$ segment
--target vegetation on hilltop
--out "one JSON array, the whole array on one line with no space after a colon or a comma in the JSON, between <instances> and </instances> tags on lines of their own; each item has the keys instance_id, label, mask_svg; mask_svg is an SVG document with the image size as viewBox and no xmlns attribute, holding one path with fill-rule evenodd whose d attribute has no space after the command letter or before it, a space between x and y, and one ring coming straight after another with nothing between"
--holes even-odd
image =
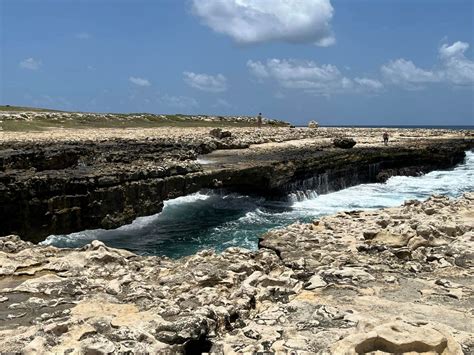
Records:
<instances>
[{"instance_id":1,"label":"vegetation on hilltop","mask_svg":"<svg viewBox=\"0 0 474 355\"><path fill-rule=\"evenodd\" d=\"M254 117L244 116L221 116L199 115L169 114L164 115L145 113L100 113L70 112L44 109L13 106L6 106L0 106L0 131L32 131L45 130L59 128L77 129L84 128L146 128L170 126L175 127L244 127L255 126L256 122ZM275 120L268 120L265 125L274 126L287 126L287 122Z\"/></svg>"}]
</instances>

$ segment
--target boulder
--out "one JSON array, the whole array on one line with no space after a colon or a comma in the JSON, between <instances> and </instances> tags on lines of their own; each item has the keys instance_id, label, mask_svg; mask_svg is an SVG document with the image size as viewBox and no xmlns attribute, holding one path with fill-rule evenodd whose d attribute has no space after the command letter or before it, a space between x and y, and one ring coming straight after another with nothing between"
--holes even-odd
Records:
<instances>
[{"instance_id":1,"label":"boulder","mask_svg":"<svg viewBox=\"0 0 474 355\"><path fill-rule=\"evenodd\" d=\"M311 121L309 121L308 126L308 128L310 128L314 129L319 127L319 123L313 120Z\"/></svg>"},{"instance_id":2,"label":"boulder","mask_svg":"<svg viewBox=\"0 0 474 355\"><path fill-rule=\"evenodd\" d=\"M351 138L347 138L343 137L344 138L334 138L333 141L333 145L336 147L345 149L349 149L356 145L356 141L355 140Z\"/></svg>"},{"instance_id":3,"label":"boulder","mask_svg":"<svg viewBox=\"0 0 474 355\"><path fill-rule=\"evenodd\" d=\"M232 135L230 131L223 130L219 128L215 128L210 131L210 135L214 137L219 139L228 138L232 136Z\"/></svg>"}]
</instances>

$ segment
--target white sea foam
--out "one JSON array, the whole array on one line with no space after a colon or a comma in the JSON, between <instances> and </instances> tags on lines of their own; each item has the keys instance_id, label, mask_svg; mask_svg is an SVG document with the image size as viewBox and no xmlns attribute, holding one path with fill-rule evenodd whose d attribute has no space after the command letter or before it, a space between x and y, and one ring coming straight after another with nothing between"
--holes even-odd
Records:
<instances>
[{"instance_id":1,"label":"white sea foam","mask_svg":"<svg viewBox=\"0 0 474 355\"><path fill-rule=\"evenodd\" d=\"M466 191L474 191L474 152L468 152L464 163L451 170L443 171L435 171L419 177L393 177L383 184L364 184L318 196L313 190L295 194L290 204L275 203L264 199L235 194L226 194L222 191L202 192L165 201L163 211L156 215L138 218L132 223L114 230L92 230L64 235L51 235L42 244L50 244L63 247L77 247L98 239L114 247L128 248L143 254L164 254L172 256L188 255L202 248L213 248L220 250L230 246L238 246L253 249L257 247L258 236L271 228L284 226L297 221L306 221L343 210L368 209L396 206L409 199L423 200L434 194L457 196Z\"/></svg>"},{"instance_id":2,"label":"white sea foam","mask_svg":"<svg viewBox=\"0 0 474 355\"><path fill-rule=\"evenodd\" d=\"M465 191L474 191L474 152L467 152L465 163L451 170L441 171L434 171L419 177L396 176L391 178L385 183L362 184L338 191L295 202L291 205L294 209L299 210L303 213L313 213L317 215L324 215L333 213L347 209L368 209L395 206L404 202L405 200L414 199L424 200L433 194L442 194L450 196L456 196Z\"/></svg>"},{"instance_id":3,"label":"white sea foam","mask_svg":"<svg viewBox=\"0 0 474 355\"><path fill-rule=\"evenodd\" d=\"M215 163L212 160L208 159L201 158L197 158L196 161L198 163L202 165L205 165Z\"/></svg>"}]
</instances>

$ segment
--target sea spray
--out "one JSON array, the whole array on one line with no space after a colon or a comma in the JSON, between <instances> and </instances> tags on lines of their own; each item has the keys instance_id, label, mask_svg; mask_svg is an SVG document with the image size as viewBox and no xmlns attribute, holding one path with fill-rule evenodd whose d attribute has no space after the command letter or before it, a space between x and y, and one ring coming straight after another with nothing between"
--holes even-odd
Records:
<instances>
[{"instance_id":1,"label":"sea spray","mask_svg":"<svg viewBox=\"0 0 474 355\"><path fill-rule=\"evenodd\" d=\"M236 194L226 194L222 191L215 192L207 191L171 200L165 202L163 211L156 215L137 218L133 223L114 230L95 230L49 237L42 243L65 247L79 247L95 239L101 240L112 247L125 248L144 255L164 255L172 257L178 257L191 254L201 249L212 248L220 251L232 245L252 249L257 247L258 236L272 228L284 226L297 221L304 222L343 210L368 209L396 206L409 199L423 200L434 194L441 194L454 197L468 191L474 191L474 152L468 152L465 161L453 169L444 171L434 171L419 177L396 176L391 178L385 183L362 184L338 191L322 194L310 189L299 190L288 197L288 201L271 201L261 198ZM327 183L323 177L317 177L312 181L322 188ZM302 183L302 187L309 186Z\"/></svg>"}]
</instances>

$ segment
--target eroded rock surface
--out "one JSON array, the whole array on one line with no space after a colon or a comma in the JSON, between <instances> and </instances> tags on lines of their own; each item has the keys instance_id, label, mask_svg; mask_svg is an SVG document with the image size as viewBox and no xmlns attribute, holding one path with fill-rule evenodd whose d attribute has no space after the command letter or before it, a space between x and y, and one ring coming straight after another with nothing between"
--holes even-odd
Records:
<instances>
[{"instance_id":1,"label":"eroded rock surface","mask_svg":"<svg viewBox=\"0 0 474 355\"><path fill-rule=\"evenodd\" d=\"M0 238L0 352L51 353L192 353L209 352L220 354L271 352L310 354L378 352L420 352L450 354L470 353L474 350L473 317L474 194L470 193L456 200L436 195L425 202L409 201L400 207L374 211L353 211L322 218L310 224L296 224L264 234L257 252L232 247L221 254L206 250L179 260L139 256L124 250L112 249L97 240L80 249L62 249L31 244L13 236Z\"/></svg>"},{"instance_id":2,"label":"eroded rock surface","mask_svg":"<svg viewBox=\"0 0 474 355\"><path fill-rule=\"evenodd\" d=\"M474 141L463 133L444 130L402 130L391 132L393 139L388 147L381 146L379 129L355 129L321 128L316 130L267 127L261 128L229 128L224 131L217 129L218 137L211 136L209 128L191 128L164 127L144 129L119 129L49 130L45 132L0 132L0 216L0 235L19 234L23 238L37 242L52 234L66 234L87 229L111 229L130 223L137 217L161 212L163 201L195 192L201 189L221 187L244 193L254 192L269 195L285 195L289 192L311 189L324 193L326 189L336 190L359 183L383 181L394 175L415 175L435 169L449 168L463 160L465 150L474 147ZM358 145L349 150L332 147L331 138L343 135L356 137Z\"/></svg>"},{"instance_id":3,"label":"eroded rock surface","mask_svg":"<svg viewBox=\"0 0 474 355\"><path fill-rule=\"evenodd\" d=\"M333 145L336 147L344 149L349 149L356 145L356 141L354 139L350 138L342 137L338 137L333 140Z\"/></svg>"}]
</instances>

